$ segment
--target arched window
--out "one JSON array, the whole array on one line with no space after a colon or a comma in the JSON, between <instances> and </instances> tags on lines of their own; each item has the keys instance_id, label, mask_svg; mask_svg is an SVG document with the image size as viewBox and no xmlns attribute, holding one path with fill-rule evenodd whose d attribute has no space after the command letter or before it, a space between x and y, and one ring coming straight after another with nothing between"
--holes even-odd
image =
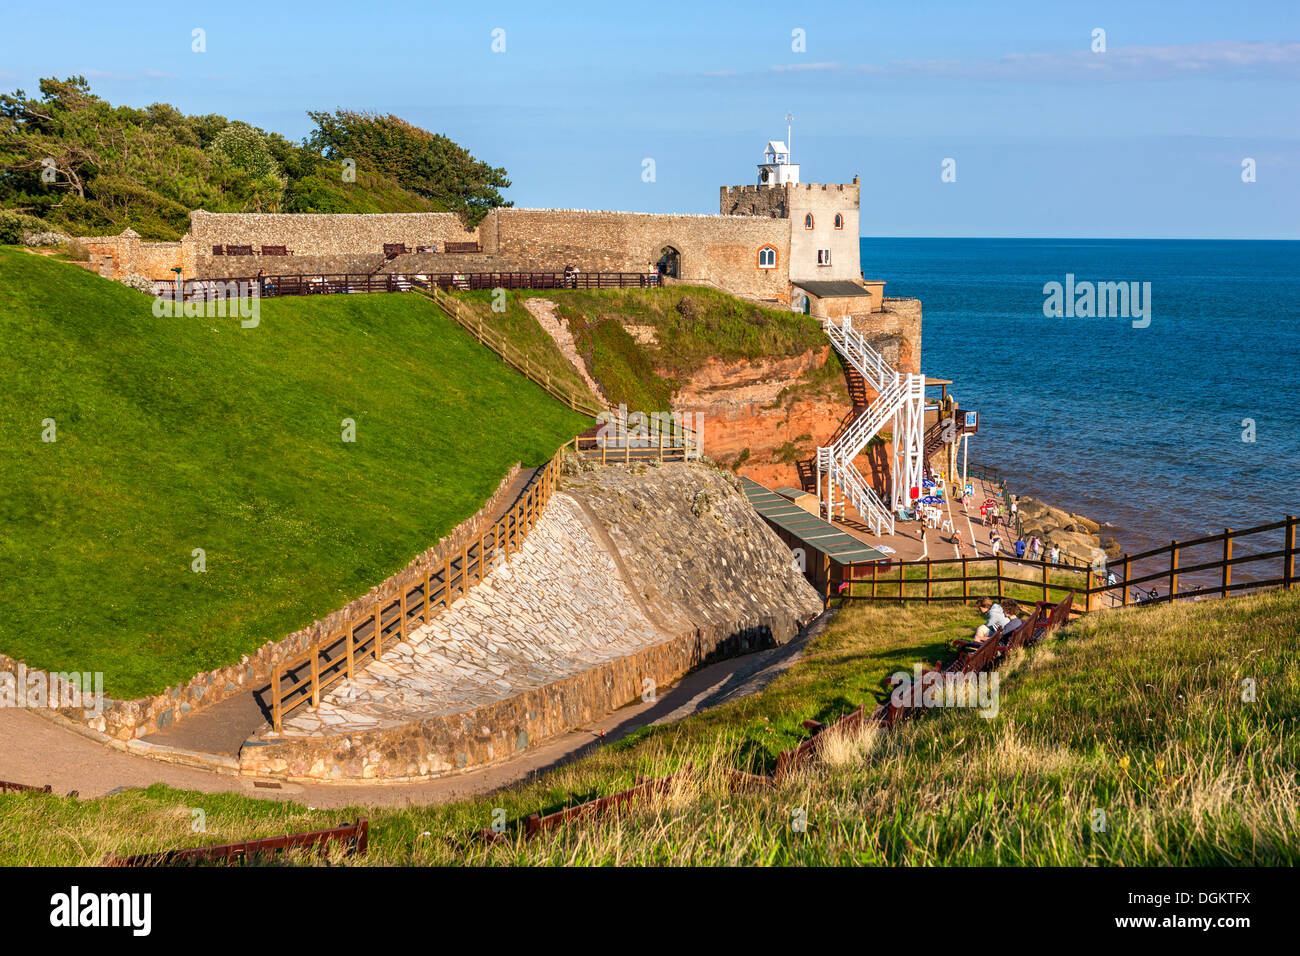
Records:
<instances>
[{"instance_id":1,"label":"arched window","mask_svg":"<svg viewBox=\"0 0 1300 956\"><path fill-rule=\"evenodd\" d=\"M813 214L809 213L805 217L804 224L806 230L810 230L814 228L814 219Z\"/></svg>"},{"instance_id":2,"label":"arched window","mask_svg":"<svg viewBox=\"0 0 1300 956\"><path fill-rule=\"evenodd\" d=\"M777 260L777 252L775 248L769 245L765 245L758 250L757 259L757 266L761 269L772 269L776 268Z\"/></svg>"},{"instance_id":3,"label":"arched window","mask_svg":"<svg viewBox=\"0 0 1300 956\"><path fill-rule=\"evenodd\" d=\"M843 227L843 215L836 213L834 220L834 228L837 230L841 230Z\"/></svg>"}]
</instances>

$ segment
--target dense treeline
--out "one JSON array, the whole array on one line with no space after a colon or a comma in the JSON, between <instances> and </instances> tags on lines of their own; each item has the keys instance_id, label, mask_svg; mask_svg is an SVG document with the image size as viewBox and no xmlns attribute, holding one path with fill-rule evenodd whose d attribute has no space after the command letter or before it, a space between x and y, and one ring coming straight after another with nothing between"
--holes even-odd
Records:
<instances>
[{"instance_id":1,"label":"dense treeline","mask_svg":"<svg viewBox=\"0 0 1300 956\"><path fill-rule=\"evenodd\" d=\"M510 186L503 169L490 167L446 137L429 133L396 117L342 111L308 113L318 126L301 144L220 115L188 116L166 103L139 109L112 105L92 93L86 79L41 79L39 96L0 93L0 208L35 216L61 231L76 235L112 234L129 227L150 239L177 239L187 230L190 210L201 208L215 212L353 212L456 211L472 226L495 206L506 205L498 189Z\"/></svg>"}]
</instances>

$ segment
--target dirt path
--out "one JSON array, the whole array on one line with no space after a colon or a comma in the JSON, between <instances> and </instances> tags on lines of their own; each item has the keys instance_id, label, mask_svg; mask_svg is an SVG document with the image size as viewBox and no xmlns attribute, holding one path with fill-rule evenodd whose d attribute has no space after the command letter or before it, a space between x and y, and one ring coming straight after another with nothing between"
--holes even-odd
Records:
<instances>
[{"instance_id":1,"label":"dirt path","mask_svg":"<svg viewBox=\"0 0 1300 956\"><path fill-rule=\"evenodd\" d=\"M292 801L320 809L354 806L397 806L438 804L487 793L525 781L577 759L644 726L671 722L759 691L799 659L806 644L823 630L831 615L825 613L787 644L709 666L687 676L651 702L639 701L589 725L552 740L511 760L469 773L414 783L298 784L222 774L113 750L24 709L0 708L0 738L6 742L0 754L0 780L51 786L60 795L76 789L83 800L123 789L161 783L177 788L210 793L231 792L264 799Z\"/></svg>"},{"instance_id":2,"label":"dirt path","mask_svg":"<svg viewBox=\"0 0 1300 956\"><path fill-rule=\"evenodd\" d=\"M579 374L590 389L605 405L609 404L608 399L600 386L590 375L585 363L578 354L573 338L566 324L556 315L556 303L551 300L527 296L523 301L525 306L543 328L554 340L564 356Z\"/></svg>"}]
</instances>

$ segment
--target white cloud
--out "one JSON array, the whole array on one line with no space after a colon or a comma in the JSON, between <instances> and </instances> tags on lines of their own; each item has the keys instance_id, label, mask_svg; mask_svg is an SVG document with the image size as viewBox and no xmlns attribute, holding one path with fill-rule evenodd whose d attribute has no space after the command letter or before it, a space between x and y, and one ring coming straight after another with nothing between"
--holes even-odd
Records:
<instances>
[{"instance_id":1,"label":"white cloud","mask_svg":"<svg viewBox=\"0 0 1300 956\"><path fill-rule=\"evenodd\" d=\"M1101 54L1085 49L1045 53L1013 53L991 60L897 60L883 65L826 63L784 64L746 74L728 69L693 75L706 77L775 75L805 72L846 75L899 76L927 76L977 80L1010 81L1138 81L1200 76L1257 77L1300 79L1300 42L1276 42L1215 41L1211 42L1158 46L1116 46Z\"/></svg>"}]
</instances>

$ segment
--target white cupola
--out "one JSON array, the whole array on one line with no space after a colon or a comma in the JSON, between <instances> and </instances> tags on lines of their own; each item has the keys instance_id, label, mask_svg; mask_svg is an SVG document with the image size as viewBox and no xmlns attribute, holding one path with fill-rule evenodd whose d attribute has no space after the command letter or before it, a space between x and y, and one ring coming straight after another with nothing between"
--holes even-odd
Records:
<instances>
[{"instance_id":1,"label":"white cupola","mask_svg":"<svg viewBox=\"0 0 1300 956\"><path fill-rule=\"evenodd\" d=\"M769 141L764 152L765 162L758 165L758 185L763 186L777 186L789 183L794 184L799 183L799 165L790 163L790 152L785 142L778 141Z\"/></svg>"}]
</instances>

